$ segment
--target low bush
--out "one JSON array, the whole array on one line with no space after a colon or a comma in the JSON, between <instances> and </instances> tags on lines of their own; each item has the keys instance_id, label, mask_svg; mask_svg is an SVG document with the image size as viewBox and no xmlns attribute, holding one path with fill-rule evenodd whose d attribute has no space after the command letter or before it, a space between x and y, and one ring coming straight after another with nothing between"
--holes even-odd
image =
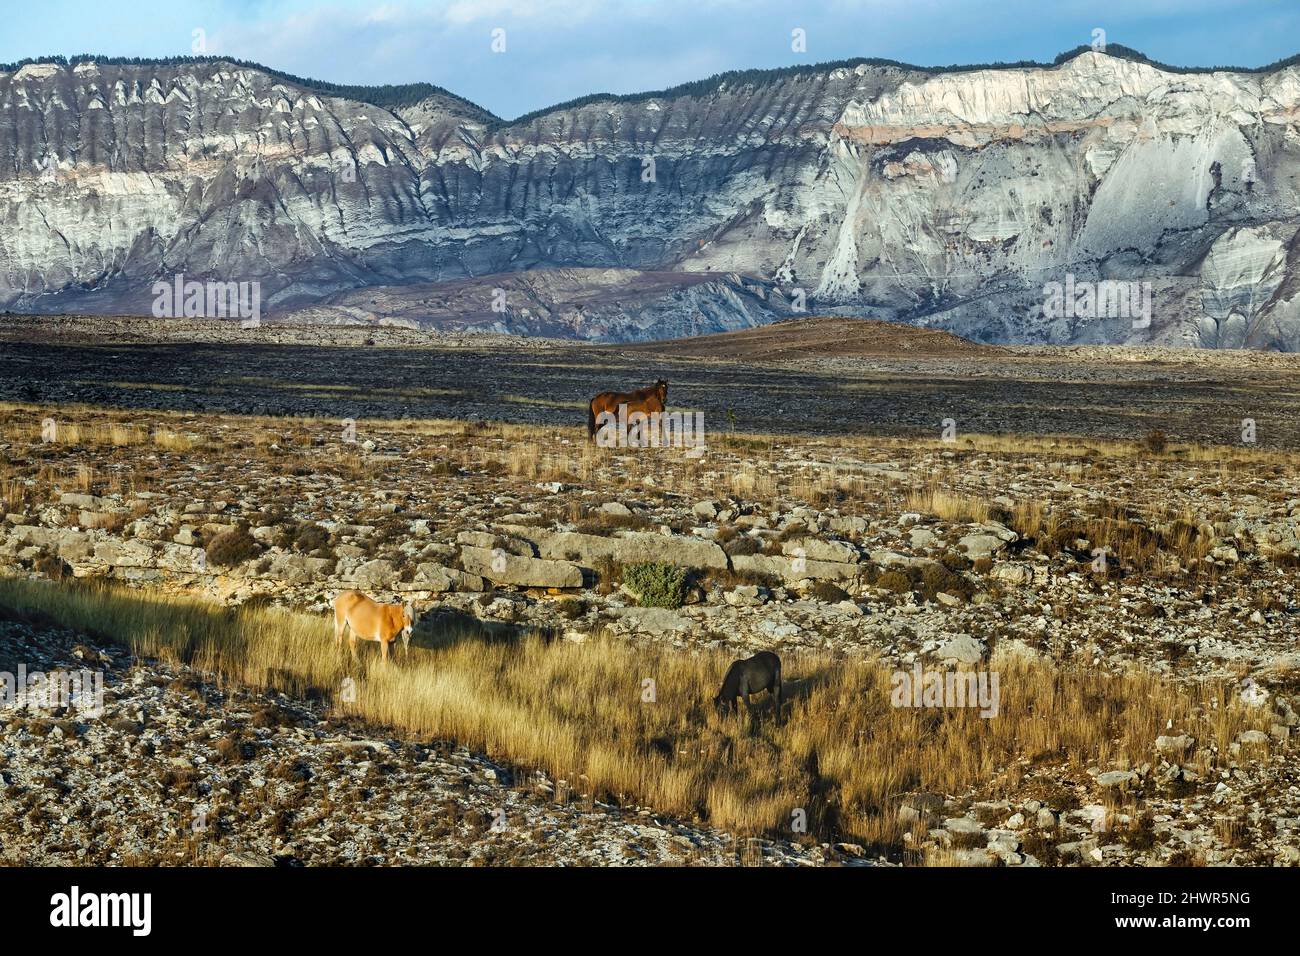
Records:
<instances>
[{"instance_id":1,"label":"low bush","mask_svg":"<svg viewBox=\"0 0 1300 956\"><path fill-rule=\"evenodd\" d=\"M231 567L258 556L261 552L261 548L249 532L247 526L242 525L219 535L209 543L205 549L208 563L220 567Z\"/></svg>"},{"instance_id":2,"label":"low bush","mask_svg":"<svg viewBox=\"0 0 1300 956\"><path fill-rule=\"evenodd\" d=\"M641 606L679 609L685 601L687 587L687 570L662 562L646 562L631 565L624 570L623 583L634 594Z\"/></svg>"}]
</instances>

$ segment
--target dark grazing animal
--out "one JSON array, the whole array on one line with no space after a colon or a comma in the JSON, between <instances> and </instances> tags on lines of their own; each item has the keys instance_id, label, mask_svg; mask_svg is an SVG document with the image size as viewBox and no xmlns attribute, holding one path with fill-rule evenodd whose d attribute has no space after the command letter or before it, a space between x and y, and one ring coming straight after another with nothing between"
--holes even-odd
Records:
<instances>
[{"instance_id":1,"label":"dark grazing animal","mask_svg":"<svg viewBox=\"0 0 1300 956\"><path fill-rule=\"evenodd\" d=\"M628 417L635 412L642 412L647 415L665 412L668 383L660 378L654 385L626 393L612 392L603 392L592 398L589 404L587 429L589 441L594 441L597 430L597 420L600 415L607 412L617 416L621 405L626 405Z\"/></svg>"},{"instance_id":2,"label":"dark grazing animal","mask_svg":"<svg viewBox=\"0 0 1300 956\"><path fill-rule=\"evenodd\" d=\"M726 673L720 690L714 699L714 704L720 714L735 709L737 697L744 697L746 709L752 710L749 699L749 694L767 690L772 692L775 705L775 712L779 717L782 691L781 661L775 653L762 651L750 658L733 662Z\"/></svg>"}]
</instances>

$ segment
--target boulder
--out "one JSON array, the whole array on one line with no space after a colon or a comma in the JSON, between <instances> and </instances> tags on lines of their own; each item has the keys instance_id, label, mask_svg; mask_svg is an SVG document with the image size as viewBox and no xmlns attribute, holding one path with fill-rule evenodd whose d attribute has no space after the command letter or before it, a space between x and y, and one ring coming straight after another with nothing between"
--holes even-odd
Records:
<instances>
[{"instance_id":1,"label":"boulder","mask_svg":"<svg viewBox=\"0 0 1300 956\"><path fill-rule=\"evenodd\" d=\"M692 537L644 532L636 532L615 536L594 535L575 532L559 532L525 526L510 525L502 527L503 531L533 544L540 558L556 561L572 561L589 568L606 559L625 565L647 562L662 562L681 567L724 569L728 567L727 555L717 543Z\"/></svg>"},{"instance_id":2,"label":"boulder","mask_svg":"<svg viewBox=\"0 0 1300 956\"><path fill-rule=\"evenodd\" d=\"M309 584L319 581L327 575L332 563L327 559L309 557L297 554L280 554L271 558L271 564L262 577L294 585Z\"/></svg>"},{"instance_id":3,"label":"boulder","mask_svg":"<svg viewBox=\"0 0 1300 956\"><path fill-rule=\"evenodd\" d=\"M398 575L394 566L389 560L377 559L361 564L351 575L351 580L358 588L367 589L390 589L397 581Z\"/></svg>"},{"instance_id":4,"label":"boulder","mask_svg":"<svg viewBox=\"0 0 1300 956\"><path fill-rule=\"evenodd\" d=\"M1003 562L994 566L990 573L990 577L1009 586L1024 586L1032 583L1034 576L1033 566L1023 563Z\"/></svg>"},{"instance_id":5,"label":"boulder","mask_svg":"<svg viewBox=\"0 0 1300 956\"><path fill-rule=\"evenodd\" d=\"M961 537L958 542L958 548L965 553L966 557L973 560L983 557L990 557L1004 548L1007 544L995 535L981 533L971 533Z\"/></svg>"},{"instance_id":6,"label":"boulder","mask_svg":"<svg viewBox=\"0 0 1300 956\"><path fill-rule=\"evenodd\" d=\"M923 567L939 564L933 558L917 557L886 549L878 549L870 552L870 558L874 563L883 567Z\"/></svg>"},{"instance_id":7,"label":"boulder","mask_svg":"<svg viewBox=\"0 0 1300 956\"><path fill-rule=\"evenodd\" d=\"M1020 837L1013 830L1009 829L995 829L988 831L988 849L998 855L1013 853L1019 849L1021 842Z\"/></svg>"},{"instance_id":8,"label":"boulder","mask_svg":"<svg viewBox=\"0 0 1300 956\"><path fill-rule=\"evenodd\" d=\"M945 643L936 653L936 657L942 661L972 665L976 664L983 658L986 648L983 642L979 641L968 635L960 635Z\"/></svg>"},{"instance_id":9,"label":"boulder","mask_svg":"<svg viewBox=\"0 0 1300 956\"><path fill-rule=\"evenodd\" d=\"M110 567L131 568L146 568L155 566L155 559L152 547L146 541L128 540L124 541L112 539L95 543L93 561Z\"/></svg>"},{"instance_id":10,"label":"boulder","mask_svg":"<svg viewBox=\"0 0 1300 956\"><path fill-rule=\"evenodd\" d=\"M56 532L51 538L51 544L60 558L71 564L85 563L90 560L94 552L95 543L93 537L88 533L69 530L62 530Z\"/></svg>"},{"instance_id":11,"label":"boulder","mask_svg":"<svg viewBox=\"0 0 1300 956\"><path fill-rule=\"evenodd\" d=\"M767 599L767 589L754 585L740 585L724 594L725 602L731 606L755 606L763 604Z\"/></svg>"},{"instance_id":12,"label":"boulder","mask_svg":"<svg viewBox=\"0 0 1300 956\"><path fill-rule=\"evenodd\" d=\"M207 571L207 561L206 554L202 548L169 543L162 545L156 556L156 566L161 569L179 572L192 573Z\"/></svg>"},{"instance_id":13,"label":"boulder","mask_svg":"<svg viewBox=\"0 0 1300 956\"><path fill-rule=\"evenodd\" d=\"M463 546L492 550L498 548L510 554L525 557L536 557L536 551L531 543L520 538L502 534L495 534L478 531L463 531L457 534L457 543Z\"/></svg>"},{"instance_id":14,"label":"boulder","mask_svg":"<svg viewBox=\"0 0 1300 956\"><path fill-rule=\"evenodd\" d=\"M1189 735L1183 734L1178 736L1161 735L1156 738L1156 751L1174 762L1179 762L1191 753L1195 743L1195 739Z\"/></svg>"},{"instance_id":15,"label":"boulder","mask_svg":"<svg viewBox=\"0 0 1300 956\"><path fill-rule=\"evenodd\" d=\"M838 581L852 581L861 574L861 566L854 564L756 554L752 555L733 555L731 561L735 571L764 574L780 578L788 584L807 579Z\"/></svg>"},{"instance_id":16,"label":"boulder","mask_svg":"<svg viewBox=\"0 0 1300 956\"><path fill-rule=\"evenodd\" d=\"M1127 789L1138 781L1138 775L1131 771L1116 770L1102 773L1096 777L1096 782L1100 787L1109 788Z\"/></svg>"},{"instance_id":17,"label":"boulder","mask_svg":"<svg viewBox=\"0 0 1300 956\"><path fill-rule=\"evenodd\" d=\"M399 582L397 590L443 592L462 591L477 592L485 590L483 577L429 562L425 562L417 565L414 575L409 582Z\"/></svg>"},{"instance_id":18,"label":"boulder","mask_svg":"<svg viewBox=\"0 0 1300 956\"><path fill-rule=\"evenodd\" d=\"M958 547L972 560L982 557L989 557L1001 551L1009 544L1017 540L1018 536L1015 532L999 524L990 522L977 527L958 541Z\"/></svg>"},{"instance_id":19,"label":"boulder","mask_svg":"<svg viewBox=\"0 0 1300 956\"><path fill-rule=\"evenodd\" d=\"M913 528L909 534L909 544L913 550L923 550L933 547L939 543L939 538L934 532L926 528Z\"/></svg>"},{"instance_id":20,"label":"boulder","mask_svg":"<svg viewBox=\"0 0 1300 956\"><path fill-rule=\"evenodd\" d=\"M74 493L65 493L60 496L59 504L63 506L78 509L93 511L103 510L108 503L104 499L93 495Z\"/></svg>"},{"instance_id":21,"label":"boulder","mask_svg":"<svg viewBox=\"0 0 1300 956\"><path fill-rule=\"evenodd\" d=\"M120 514L116 512L81 510L78 516L78 526L87 529L104 529L111 528L121 520Z\"/></svg>"},{"instance_id":22,"label":"boulder","mask_svg":"<svg viewBox=\"0 0 1300 956\"><path fill-rule=\"evenodd\" d=\"M810 561L832 562L854 564L859 561L858 549L848 542L810 537L802 537L782 542L782 550L785 555L793 557L802 557Z\"/></svg>"},{"instance_id":23,"label":"boulder","mask_svg":"<svg viewBox=\"0 0 1300 956\"><path fill-rule=\"evenodd\" d=\"M718 515L718 510L715 504L711 501L701 501L696 503L692 507L692 512L695 517L699 519L708 521L713 519Z\"/></svg>"},{"instance_id":24,"label":"boulder","mask_svg":"<svg viewBox=\"0 0 1300 956\"><path fill-rule=\"evenodd\" d=\"M508 553L498 548L491 549L466 545L461 548L461 565L465 571L498 583L530 587L580 588L583 584L583 574L578 566L567 561L527 557Z\"/></svg>"},{"instance_id":25,"label":"boulder","mask_svg":"<svg viewBox=\"0 0 1300 956\"><path fill-rule=\"evenodd\" d=\"M611 612L615 619L629 626L634 631L651 635L664 635L675 632L684 632L690 629L691 625L690 619L676 611L667 608L645 607L612 608Z\"/></svg>"},{"instance_id":26,"label":"boulder","mask_svg":"<svg viewBox=\"0 0 1300 956\"><path fill-rule=\"evenodd\" d=\"M831 518L828 525L830 530L836 533L847 536L860 536L868 530L868 521L860 516L837 516Z\"/></svg>"}]
</instances>

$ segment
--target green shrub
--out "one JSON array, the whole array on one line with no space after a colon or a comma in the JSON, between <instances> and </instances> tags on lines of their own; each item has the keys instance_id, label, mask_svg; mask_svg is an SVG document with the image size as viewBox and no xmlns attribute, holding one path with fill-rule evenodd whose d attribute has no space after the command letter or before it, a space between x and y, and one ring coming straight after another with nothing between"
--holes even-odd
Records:
<instances>
[{"instance_id":1,"label":"green shrub","mask_svg":"<svg viewBox=\"0 0 1300 956\"><path fill-rule=\"evenodd\" d=\"M252 537L246 525L242 525L219 535L205 548L209 564L221 567L231 567L257 556L261 550L258 544Z\"/></svg>"},{"instance_id":2,"label":"green shrub","mask_svg":"<svg viewBox=\"0 0 1300 956\"><path fill-rule=\"evenodd\" d=\"M293 549L304 554L310 554L314 551L329 548L329 532L314 522L290 522L279 526L276 533L276 546L286 550ZM382 535L383 528L379 528L376 535Z\"/></svg>"},{"instance_id":3,"label":"green shrub","mask_svg":"<svg viewBox=\"0 0 1300 956\"><path fill-rule=\"evenodd\" d=\"M921 593L924 599L933 601L937 593L943 592L965 600L970 600L973 594L973 588L969 581L961 575L954 573L942 565L926 565L921 575Z\"/></svg>"},{"instance_id":4,"label":"green shrub","mask_svg":"<svg viewBox=\"0 0 1300 956\"><path fill-rule=\"evenodd\" d=\"M889 570L882 573L875 581L875 586L885 590L901 593L911 591L913 587L912 582L908 575L898 570Z\"/></svg>"},{"instance_id":5,"label":"green shrub","mask_svg":"<svg viewBox=\"0 0 1300 956\"><path fill-rule=\"evenodd\" d=\"M816 581L808 591L809 596L819 601L827 603L838 603L849 599L848 593L837 585L828 581Z\"/></svg>"},{"instance_id":6,"label":"green shrub","mask_svg":"<svg viewBox=\"0 0 1300 956\"><path fill-rule=\"evenodd\" d=\"M704 585L708 588L719 588L723 590L730 590L738 586L754 585L771 590L781 587L783 582L779 576L764 572L751 570L711 569L704 574Z\"/></svg>"},{"instance_id":7,"label":"green shrub","mask_svg":"<svg viewBox=\"0 0 1300 956\"><path fill-rule=\"evenodd\" d=\"M330 534L325 528L312 522L304 522L291 529L292 541L292 547L305 555L328 550L330 545ZM328 556L323 553L319 556Z\"/></svg>"},{"instance_id":8,"label":"green shrub","mask_svg":"<svg viewBox=\"0 0 1300 956\"><path fill-rule=\"evenodd\" d=\"M724 551L730 556L741 556L752 555L758 552L763 548L755 538L744 535L739 535L727 540L723 545Z\"/></svg>"},{"instance_id":9,"label":"green shrub","mask_svg":"<svg viewBox=\"0 0 1300 956\"><path fill-rule=\"evenodd\" d=\"M943 553L939 560L942 565L950 571L955 572L960 572L970 570L972 566L972 561L963 554L953 551Z\"/></svg>"},{"instance_id":10,"label":"green shrub","mask_svg":"<svg viewBox=\"0 0 1300 956\"><path fill-rule=\"evenodd\" d=\"M560 616L568 620L573 620L582 616L586 613L587 609L586 602L578 598L572 597L566 597L556 602L556 608Z\"/></svg>"},{"instance_id":11,"label":"green shrub","mask_svg":"<svg viewBox=\"0 0 1300 956\"><path fill-rule=\"evenodd\" d=\"M641 606L679 609L685 601L687 587L687 570L662 562L647 562L630 565L624 569L623 584L634 594Z\"/></svg>"}]
</instances>

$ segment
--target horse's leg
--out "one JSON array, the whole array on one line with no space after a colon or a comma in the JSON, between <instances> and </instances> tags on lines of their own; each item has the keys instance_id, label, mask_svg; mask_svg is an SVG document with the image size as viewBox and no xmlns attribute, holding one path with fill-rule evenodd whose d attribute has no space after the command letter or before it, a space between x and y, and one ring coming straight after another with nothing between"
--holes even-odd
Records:
<instances>
[{"instance_id":1,"label":"horse's leg","mask_svg":"<svg viewBox=\"0 0 1300 956\"><path fill-rule=\"evenodd\" d=\"M409 656L409 648L410 636L408 633L404 633L402 637L403 645L403 659L406 660Z\"/></svg>"},{"instance_id":2,"label":"horse's leg","mask_svg":"<svg viewBox=\"0 0 1300 956\"><path fill-rule=\"evenodd\" d=\"M381 650L381 658L383 663L387 663L388 659L389 647L390 641L385 639L381 636L380 640Z\"/></svg>"},{"instance_id":3,"label":"horse's leg","mask_svg":"<svg viewBox=\"0 0 1300 956\"><path fill-rule=\"evenodd\" d=\"M341 647L343 634L346 624L346 618L343 614L340 608L336 606L335 611L335 625L336 647Z\"/></svg>"},{"instance_id":4,"label":"horse's leg","mask_svg":"<svg viewBox=\"0 0 1300 956\"><path fill-rule=\"evenodd\" d=\"M358 660L357 645L357 636L355 628L351 628L348 637L349 650L353 661L355 662Z\"/></svg>"}]
</instances>

